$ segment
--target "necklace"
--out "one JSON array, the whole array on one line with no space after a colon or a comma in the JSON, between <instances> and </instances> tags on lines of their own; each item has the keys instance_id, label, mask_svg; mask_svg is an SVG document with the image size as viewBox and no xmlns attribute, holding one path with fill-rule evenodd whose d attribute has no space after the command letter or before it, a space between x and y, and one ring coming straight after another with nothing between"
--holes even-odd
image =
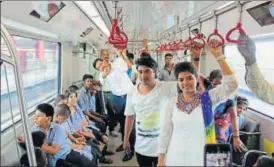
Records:
<instances>
[{"instance_id":1,"label":"necklace","mask_svg":"<svg viewBox=\"0 0 274 167\"><path fill-rule=\"evenodd\" d=\"M200 103L200 97L199 93L197 93L194 95L194 99L192 101L188 102L186 102L184 98L183 93L180 93L178 96L177 106L179 110L180 110L187 113L188 114L190 114Z\"/></svg>"}]
</instances>

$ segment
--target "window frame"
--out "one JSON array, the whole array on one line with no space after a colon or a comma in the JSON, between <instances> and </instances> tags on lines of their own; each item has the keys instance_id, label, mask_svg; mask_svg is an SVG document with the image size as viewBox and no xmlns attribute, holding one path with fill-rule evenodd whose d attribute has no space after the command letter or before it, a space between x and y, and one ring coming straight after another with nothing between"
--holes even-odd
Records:
<instances>
[{"instance_id":1,"label":"window frame","mask_svg":"<svg viewBox=\"0 0 274 167\"><path fill-rule=\"evenodd\" d=\"M62 62L62 46L61 42L47 39L40 39L30 36L21 35L15 34L10 34L12 38L12 40L14 36L35 40L43 40L44 42L57 43L58 47L58 49L56 53L58 54L58 58L57 79L57 91L56 95L53 95L46 98L41 101L41 102L52 103L52 102L58 94L60 94L61 90L61 86ZM13 114L14 122L12 122L12 117L11 117L3 122L5 123L1 123L1 135L5 133L11 128L12 128L14 124L19 124L22 120L20 113L20 108L18 111L14 110L13 113L16 112L16 113L14 116ZM26 110L28 115L28 117L30 117L35 113L35 109L36 105L27 106L26 104ZM3 60L5 62L13 64L11 62ZM22 81L23 90L24 89L24 85ZM26 101L24 101L25 105L26 103ZM17 49L16 46L15 49Z\"/></svg>"}]
</instances>

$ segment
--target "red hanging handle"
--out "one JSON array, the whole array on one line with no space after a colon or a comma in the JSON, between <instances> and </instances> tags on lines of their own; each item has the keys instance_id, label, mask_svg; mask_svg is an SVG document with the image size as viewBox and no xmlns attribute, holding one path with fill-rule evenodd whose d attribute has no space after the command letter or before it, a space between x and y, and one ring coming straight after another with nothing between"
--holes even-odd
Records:
<instances>
[{"instance_id":1,"label":"red hanging handle","mask_svg":"<svg viewBox=\"0 0 274 167\"><path fill-rule=\"evenodd\" d=\"M201 34L199 34L195 36L191 41L191 46L194 46L200 49L204 48L206 43ZM201 41L203 41L201 42L203 43L199 42L194 41L197 40L197 39Z\"/></svg>"},{"instance_id":2,"label":"red hanging handle","mask_svg":"<svg viewBox=\"0 0 274 167\"><path fill-rule=\"evenodd\" d=\"M108 39L109 43L114 45L121 46L125 44L127 44L128 40L128 38L126 34L122 31L120 29L118 25L118 21L117 19L113 19L112 27L111 30L110 35Z\"/></svg>"},{"instance_id":3,"label":"red hanging handle","mask_svg":"<svg viewBox=\"0 0 274 167\"><path fill-rule=\"evenodd\" d=\"M161 49L162 45L159 45L158 50L160 53L161 51Z\"/></svg>"},{"instance_id":4,"label":"red hanging handle","mask_svg":"<svg viewBox=\"0 0 274 167\"><path fill-rule=\"evenodd\" d=\"M175 40L170 46L170 50L173 51L177 50L177 42Z\"/></svg>"},{"instance_id":5,"label":"red hanging handle","mask_svg":"<svg viewBox=\"0 0 274 167\"><path fill-rule=\"evenodd\" d=\"M158 45L156 49L157 52L161 51L160 50L160 45Z\"/></svg>"},{"instance_id":6,"label":"red hanging handle","mask_svg":"<svg viewBox=\"0 0 274 167\"><path fill-rule=\"evenodd\" d=\"M118 49L123 49L127 48L127 44L113 44L114 47Z\"/></svg>"},{"instance_id":7,"label":"red hanging handle","mask_svg":"<svg viewBox=\"0 0 274 167\"><path fill-rule=\"evenodd\" d=\"M170 43L167 43L165 46L165 51L168 51L170 46Z\"/></svg>"},{"instance_id":8,"label":"red hanging handle","mask_svg":"<svg viewBox=\"0 0 274 167\"><path fill-rule=\"evenodd\" d=\"M185 47L190 48L192 44L191 40L192 42L192 39L190 35L189 38L184 42L185 46Z\"/></svg>"},{"instance_id":9,"label":"red hanging handle","mask_svg":"<svg viewBox=\"0 0 274 167\"><path fill-rule=\"evenodd\" d=\"M166 49L167 51L171 51L173 46L173 43L169 42L171 43L168 43Z\"/></svg>"},{"instance_id":10,"label":"red hanging handle","mask_svg":"<svg viewBox=\"0 0 274 167\"><path fill-rule=\"evenodd\" d=\"M164 47L163 44L161 44L159 50L160 51L162 52Z\"/></svg>"},{"instance_id":11,"label":"red hanging handle","mask_svg":"<svg viewBox=\"0 0 274 167\"><path fill-rule=\"evenodd\" d=\"M181 38L179 42L178 42L176 46L177 50L185 50L186 49L185 44Z\"/></svg>"},{"instance_id":12,"label":"red hanging handle","mask_svg":"<svg viewBox=\"0 0 274 167\"><path fill-rule=\"evenodd\" d=\"M159 47L159 51L162 52L163 48L163 44L162 43Z\"/></svg>"},{"instance_id":13,"label":"red hanging handle","mask_svg":"<svg viewBox=\"0 0 274 167\"><path fill-rule=\"evenodd\" d=\"M245 44L245 41L241 40L236 40L230 38L232 37L230 37L233 32L238 30L240 34L245 35L243 36L247 36L246 32L244 31L242 27L242 23L240 22L238 22L236 26L236 27L233 28L229 31L228 32L226 35L226 40L231 43L244 44Z\"/></svg>"},{"instance_id":14,"label":"red hanging handle","mask_svg":"<svg viewBox=\"0 0 274 167\"><path fill-rule=\"evenodd\" d=\"M213 47L219 47L224 45L225 41L221 34L219 33L217 29L215 29L213 33L208 36L207 42L209 46ZM214 36L216 36L220 38L220 41L217 43L218 44L213 46L211 42L210 41L211 39L210 38Z\"/></svg>"},{"instance_id":15,"label":"red hanging handle","mask_svg":"<svg viewBox=\"0 0 274 167\"><path fill-rule=\"evenodd\" d=\"M167 51L167 44L163 44L162 52L163 51Z\"/></svg>"}]
</instances>

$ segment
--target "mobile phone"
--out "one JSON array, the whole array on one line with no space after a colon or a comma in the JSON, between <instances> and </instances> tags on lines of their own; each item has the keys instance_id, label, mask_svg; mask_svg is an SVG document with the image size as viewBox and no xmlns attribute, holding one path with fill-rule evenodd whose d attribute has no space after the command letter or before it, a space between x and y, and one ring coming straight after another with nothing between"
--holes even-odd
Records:
<instances>
[{"instance_id":1,"label":"mobile phone","mask_svg":"<svg viewBox=\"0 0 274 167\"><path fill-rule=\"evenodd\" d=\"M227 167L232 167L232 148L230 144L207 144L205 145L204 154L204 166L207 167L214 167L218 166Z\"/></svg>"}]
</instances>

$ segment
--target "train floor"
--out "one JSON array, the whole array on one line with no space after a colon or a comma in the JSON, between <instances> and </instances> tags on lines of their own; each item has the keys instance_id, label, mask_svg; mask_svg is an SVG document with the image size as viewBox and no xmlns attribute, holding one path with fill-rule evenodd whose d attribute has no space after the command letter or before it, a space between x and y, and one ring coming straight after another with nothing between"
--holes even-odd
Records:
<instances>
[{"instance_id":1,"label":"train floor","mask_svg":"<svg viewBox=\"0 0 274 167\"><path fill-rule=\"evenodd\" d=\"M134 157L130 160L126 162L123 162L122 160L124 153L122 152L115 152L116 148L122 143L121 140L121 135L120 132L118 137L113 137L109 136L108 149L109 150L114 151L114 155L110 156L109 156L113 161L113 163L111 164L99 164L99 166L138 166L138 164L136 160L136 156L134 154ZM117 129L118 125L116 128L116 132L118 131Z\"/></svg>"}]
</instances>

